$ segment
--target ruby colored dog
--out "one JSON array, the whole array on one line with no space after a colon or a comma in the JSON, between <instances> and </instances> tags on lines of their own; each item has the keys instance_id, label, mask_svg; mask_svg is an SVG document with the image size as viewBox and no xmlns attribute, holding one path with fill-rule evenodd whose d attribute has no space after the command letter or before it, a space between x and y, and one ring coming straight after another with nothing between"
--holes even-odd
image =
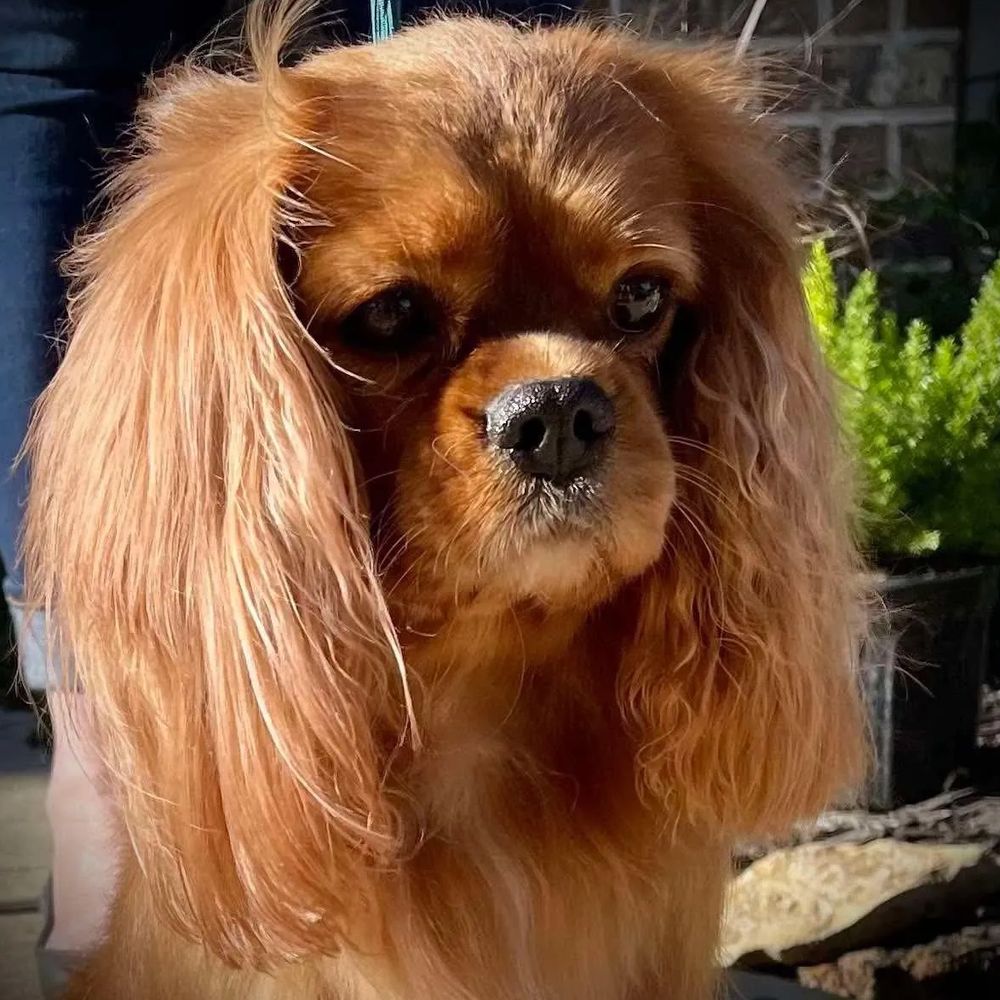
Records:
<instances>
[{"instance_id":1,"label":"ruby colored dog","mask_svg":"<svg viewBox=\"0 0 1000 1000\"><path fill-rule=\"evenodd\" d=\"M753 74L725 52L670 48L580 26L539 31L463 18L429 23L378 45L319 52L291 66L277 58L286 27L253 31L254 66L243 76L184 65L156 81L140 112L136 154L115 173L105 214L74 249L70 346L34 425L27 558L35 593L55 614L94 712L122 820L120 884L105 942L70 988L79 1000L707 1000L732 844L814 813L857 779L864 754L853 670L862 614L830 388L801 301L793 185L776 158L782 147L754 103Z\"/></svg>"}]
</instances>

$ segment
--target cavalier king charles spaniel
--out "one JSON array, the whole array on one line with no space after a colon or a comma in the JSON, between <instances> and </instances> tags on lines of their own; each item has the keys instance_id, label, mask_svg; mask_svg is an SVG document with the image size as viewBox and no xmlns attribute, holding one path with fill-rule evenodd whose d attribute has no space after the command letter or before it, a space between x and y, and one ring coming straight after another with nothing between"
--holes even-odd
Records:
<instances>
[{"instance_id":1,"label":"cavalier king charles spaniel","mask_svg":"<svg viewBox=\"0 0 1000 1000\"><path fill-rule=\"evenodd\" d=\"M854 786L866 758L854 672L864 608L831 387L803 308L794 194L775 136L754 102L755 73L727 51L665 46L582 25L537 30L471 18L432 21L379 44L282 59L287 23L251 29L252 69L222 72L188 62L155 81L139 113L134 154L112 176L105 213L73 250L69 349L40 407L30 443L33 479L25 557L37 600L53 611L92 709L122 823L118 891L104 940L69 990L77 1000L703 1000L715 990L714 956L733 844L788 827Z\"/></svg>"}]
</instances>

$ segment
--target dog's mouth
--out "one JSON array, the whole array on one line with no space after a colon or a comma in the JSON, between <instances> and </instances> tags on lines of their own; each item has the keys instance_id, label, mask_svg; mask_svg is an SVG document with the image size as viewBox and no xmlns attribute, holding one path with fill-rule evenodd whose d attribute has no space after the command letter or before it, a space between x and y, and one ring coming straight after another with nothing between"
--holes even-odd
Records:
<instances>
[{"instance_id":1,"label":"dog's mouth","mask_svg":"<svg viewBox=\"0 0 1000 1000\"><path fill-rule=\"evenodd\" d=\"M520 485L516 520L519 530L532 537L547 538L565 534L589 534L596 530L604 518L603 483L596 471L585 475L579 475L559 482L539 477L523 477Z\"/></svg>"}]
</instances>

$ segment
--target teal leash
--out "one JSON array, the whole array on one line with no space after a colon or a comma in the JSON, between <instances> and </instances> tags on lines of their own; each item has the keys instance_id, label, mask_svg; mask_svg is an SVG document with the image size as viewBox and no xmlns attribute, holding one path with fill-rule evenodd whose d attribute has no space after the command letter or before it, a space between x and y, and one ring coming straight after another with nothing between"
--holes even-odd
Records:
<instances>
[{"instance_id":1,"label":"teal leash","mask_svg":"<svg viewBox=\"0 0 1000 1000\"><path fill-rule=\"evenodd\" d=\"M393 0L370 0L372 40L375 43L387 40L393 34L396 29L398 17L398 4Z\"/></svg>"}]
</instances>

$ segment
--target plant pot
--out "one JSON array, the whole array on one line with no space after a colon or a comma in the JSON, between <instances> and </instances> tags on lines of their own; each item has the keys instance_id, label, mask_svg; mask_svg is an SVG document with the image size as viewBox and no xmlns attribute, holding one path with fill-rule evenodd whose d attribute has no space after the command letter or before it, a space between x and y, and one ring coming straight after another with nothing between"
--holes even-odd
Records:
<instances>
[{"instance_id":1,"label":"plant pot","mask_svg":"<svg viewBox=\"0 0 1000 1000\"><path fill-rule=\"evenodd\" d=\"M941 791L956 772L973 765L982 683L987 673L989 625L997 596L998 566L982 565L947 571L930 569L885 577L876 587L886 609L876 622L862 658L861 675L871 723L876 759L867 791L866 806L883 810L929 798Z\"/></svg>"}]
</instances>

